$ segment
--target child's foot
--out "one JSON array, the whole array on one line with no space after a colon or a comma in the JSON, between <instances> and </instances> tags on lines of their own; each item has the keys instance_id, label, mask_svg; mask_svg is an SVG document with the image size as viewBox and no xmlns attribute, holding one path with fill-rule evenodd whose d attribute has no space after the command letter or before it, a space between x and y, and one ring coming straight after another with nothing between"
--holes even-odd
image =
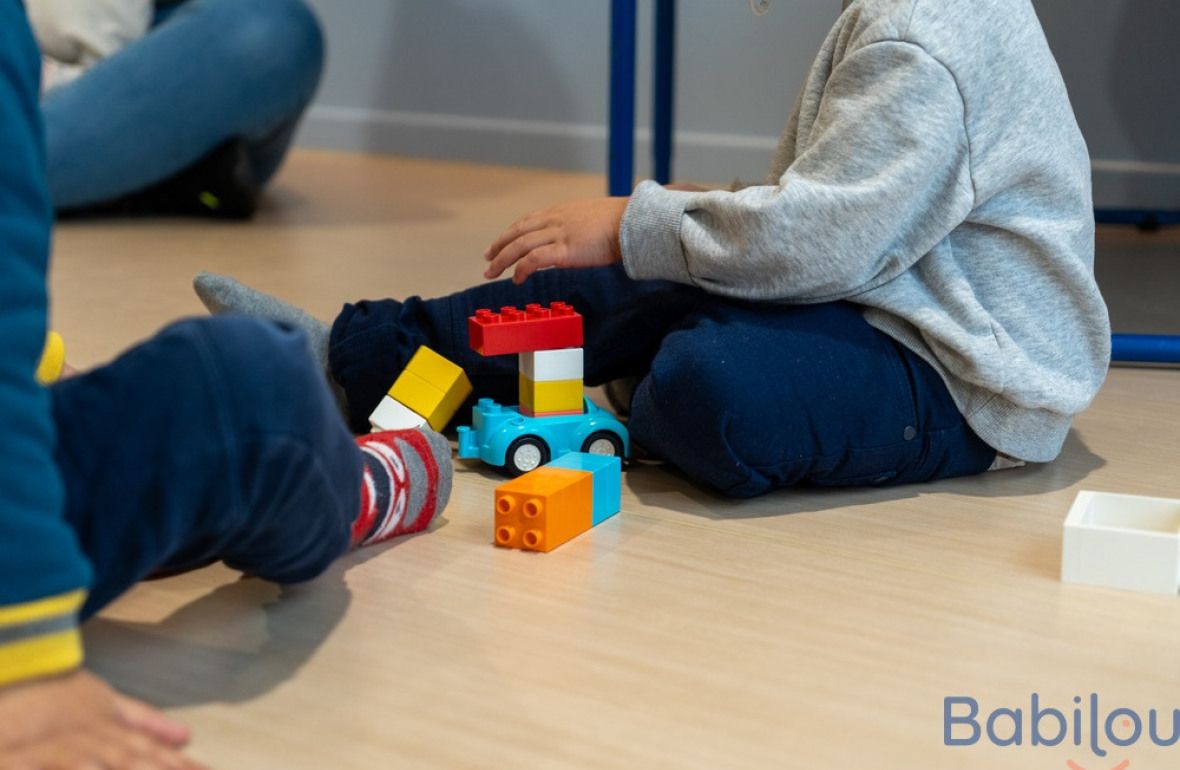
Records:
<instances>
[{"instance_id":1,"label":"child's foot","mask_svg":"<svg viewBox=\"0 0 1180 770\"><path fill-rule=\"evenodd\" d=\"M211 273L200 273L194 278L193 285L196 295L212 314L237 313L275 321L300 329L305 332L313 355L326 375L327 381L346 420L348 416L347 404L343 391L331 376L328 360L330 329L329 325L312 316L301 309L274 297L247 286L229 277Z\"/></svg>"},{"instance_id":2,"label":"child's foot","mask_svg":"<svg viewBox=\"0 0 1180 770\"><path fill-rule=\"evenodd\" d=\"M417 532L426 528L437 513L445 508L450 495L453 473L450 444L443 436L429 429L412 429L372 433L355 439L362 452L364 464L361 511L353 527L352 540L354 547L380 542L396 536Z\"/></svg>"},{"instance_id":3,"label":"child's foot","mask_svg":"<svg viewBox=\"0 0 1180 770\"><path fill-rule=\"evenodd\" d=\"M203 272L194 277L193 284L195 294L212 314L237 313L272 320L298 328L305 332L310 342L313 354L323 368L327 370L330 329L328 325L297 307L245 285L227 276Z\"/></svg>"},{"instance_id":4,"label":"child's foot","mask_svg":"<svg viewBox=\"0 0 1180 770\"><path fill-rule=\"evenodd\" d=\"M251 218L256 210L261 190L246 143L243 139L232 138L217 147L188 168L159 184L128 199L141 205L141 213L177 214L243 220Z\"/></svg>"},{"instance_id":5,"label":"child's foot","mask_svg":"<svg viewBox=\"0 0 1180 770\"><path fill-rule=\"evenodd\" d=\"M147 188L112 201L58 212L62 218L105 216L195 216L239 220L251 219L256 210L261 190L244 140L233 138L220 145L188 167L173 176Z\"/></svg>"}]
</instances>

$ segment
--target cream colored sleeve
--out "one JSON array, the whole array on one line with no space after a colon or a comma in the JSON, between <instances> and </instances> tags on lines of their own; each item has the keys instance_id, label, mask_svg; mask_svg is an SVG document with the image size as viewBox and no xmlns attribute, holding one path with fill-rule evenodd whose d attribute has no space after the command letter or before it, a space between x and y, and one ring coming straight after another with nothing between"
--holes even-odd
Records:
<instances>
[{"instance_id":1,"label":"cream colored sleeve","mask_svg":"<svg viewBox=\"0 0 1180 770\"><path fill-rule=\"evenodd\" d=\"M42 53L64 63L87 66L116 52L145 34L150 25L153 7L152 0L25 0L29 17Z\"/></svg>"}]
</instances>

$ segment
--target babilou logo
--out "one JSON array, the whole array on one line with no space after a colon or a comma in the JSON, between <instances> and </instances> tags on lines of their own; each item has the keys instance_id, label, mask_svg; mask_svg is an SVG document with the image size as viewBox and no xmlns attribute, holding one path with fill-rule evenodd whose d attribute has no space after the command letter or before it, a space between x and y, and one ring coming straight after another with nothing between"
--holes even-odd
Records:
<instances>
[{"instance_id":1,"label":"babilou logo","mask_svg":"<svg viewBox=\"0 0 1180 770\"><path fill-rule=\"evenodd\" d=\"M1131 766L1128 758L1116 762L1108 756L1113 752L1116 756L1133 746L1151 744L1158 747L1170 747L1180 741L1180 710L1161 711L1153 708L1144 713L1127 707L1103 708L1097 694L1091 693L1087 699L1077 696L1072 699L1073 706L1063 709L1044 704L1039 693L1032 693L1027 707L1000 707L985 712L975 698L968 696L949 696L943 699L944 746L953 747L970 747L985 742L998 747L1055 747L1069 744L1090 755L1065 762L1068 770L1126 770Z\"/></svg>"}]
</instances>

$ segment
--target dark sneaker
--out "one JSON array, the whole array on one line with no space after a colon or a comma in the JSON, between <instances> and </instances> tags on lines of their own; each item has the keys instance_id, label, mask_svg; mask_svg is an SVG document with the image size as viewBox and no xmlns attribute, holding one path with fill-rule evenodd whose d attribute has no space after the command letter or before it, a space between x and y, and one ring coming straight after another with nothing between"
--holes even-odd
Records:
<instances>
[{"instance_id":1,"label":"dark sneaker","mask_svg":"<svg viewBox=\"0 0 1180 770\"><path fill-rule=\"evenodd\" d=\"M235 138L225 142L189 167L158 184L108 203L59 212L61 218L116 216L200 216L220 219L243 220L251 218L256 210L261 189L256 179L245 141Z\"/></svg>"}]
</instances>

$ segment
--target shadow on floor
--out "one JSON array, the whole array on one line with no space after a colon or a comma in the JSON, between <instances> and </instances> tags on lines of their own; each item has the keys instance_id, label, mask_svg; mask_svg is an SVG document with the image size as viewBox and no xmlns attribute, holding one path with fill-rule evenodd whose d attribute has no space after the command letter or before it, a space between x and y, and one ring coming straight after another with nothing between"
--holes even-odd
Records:
<instances>
[{"instance_id":1,"label":"shadow on floor","mask_svg":"<svg viewBox=\"0 0 1180 770\"><path fill-rule=\"evenodd\" d=\"M1071 430L1059 458L1054 463L1030 465L1022 468L921 484L910 484L892 487L827 488L803 486L781 490L753 500L740 500L724 497L701 488L674 469L664 465L637 465L626 473L624 483L643 504L671 508L684 513L710 519L748 519L827 510L839 507L876 504L933 494L943 494L995 498L1035 495L1070 488L1106 463L1102 458L1092 453L1075 431Z\"/></svg>"},{"instance_id":2,"label":"shadow on floor","mask_svg":"<svg viewBox=\"0 0 1180 770\"><path fill-rule=\"evenodd\" d=\"M158 623L140 623L97 617L83 625L89 668L122 692L165 708L212 702L243 702L264 694L295 675L345 615L352 599L343 578L343 567L338 563L323 577L305 585L282 587L257 579L243 579L222 586L185 605Z\"/></svg>"}]
</instances>

